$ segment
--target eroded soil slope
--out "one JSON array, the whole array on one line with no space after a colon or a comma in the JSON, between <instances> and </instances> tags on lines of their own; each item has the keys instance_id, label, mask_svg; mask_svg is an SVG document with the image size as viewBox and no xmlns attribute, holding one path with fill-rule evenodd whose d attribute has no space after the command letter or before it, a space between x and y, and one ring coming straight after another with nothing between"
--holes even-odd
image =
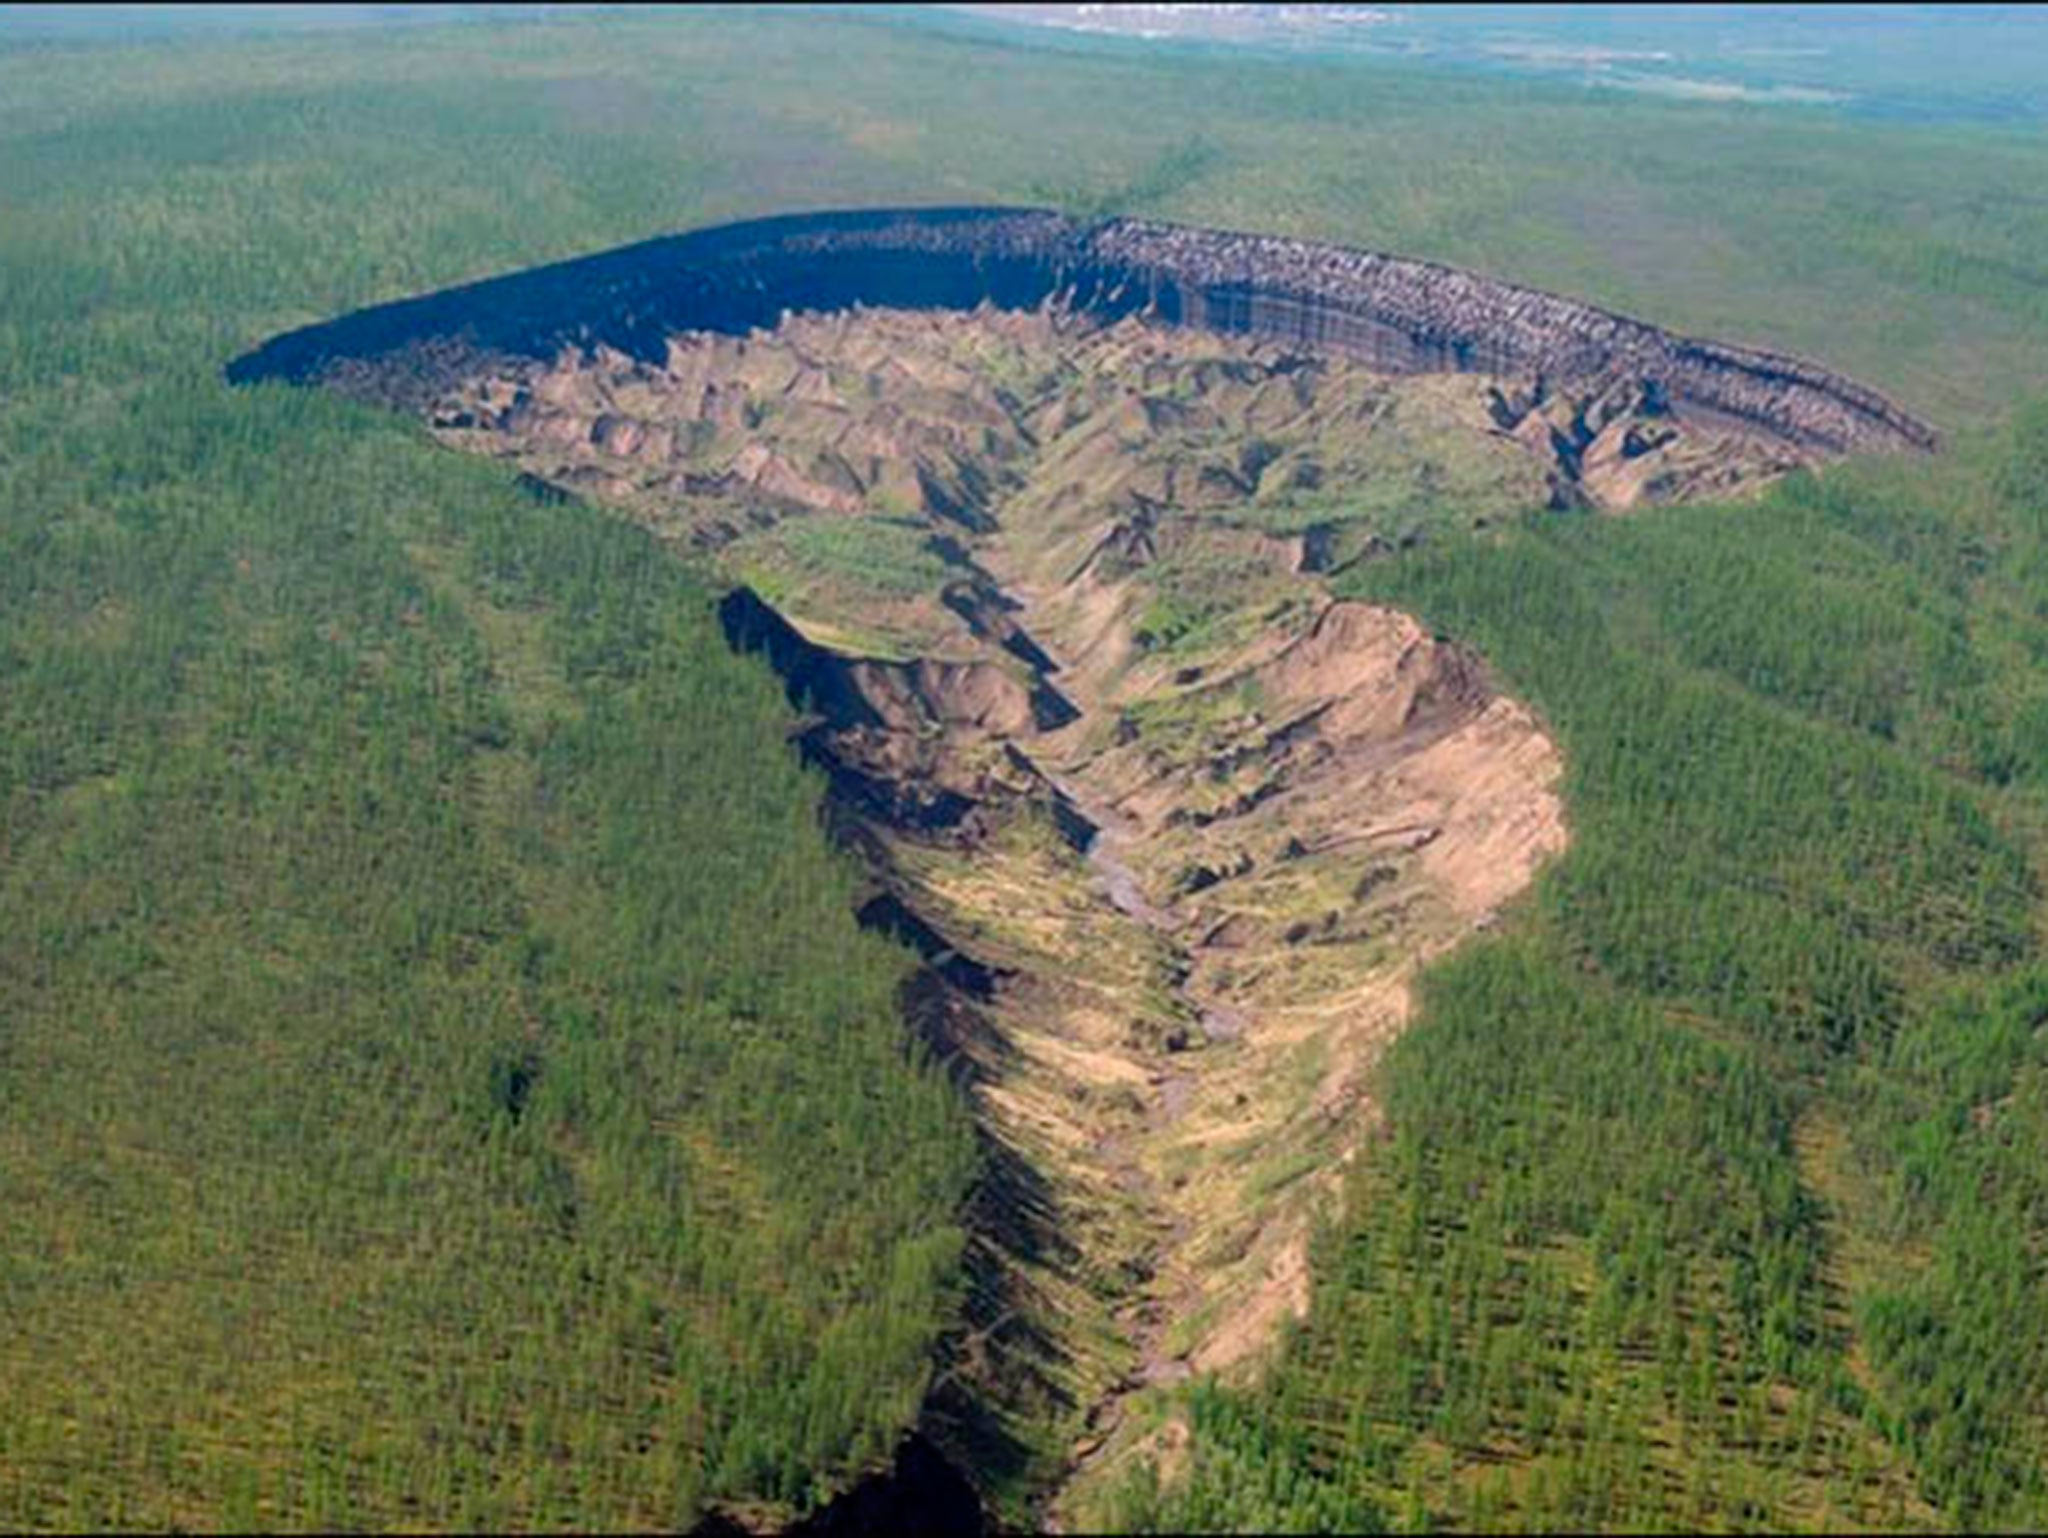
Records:
<instances>
[{"instance_id":1,"label":"eroded soil slope","mask_svg":"<svg viewBox=\"0 0 2048 1538\"><path fill-rule=\"evenodd\" d=\"M846 834L865 851L876 888L864 916L917 944L929 961L913 1002L921 1025L959 1063L992 1145L969 1322L934 1408L978 1461L1093 1475L1137 1436L1130 1396L1193 1372L1245 1364L1306 1301L1307 1234L1372 1121L1365 1085L1378 1052L1405 1020L1415 968L1490 919L1564 843L1555 748L1526 710L1493 688L1479 660L1400 614L1329 597L1323 578L1343 565L1549 507L1729 491L1787 469L1793 451L1727 423L1680 416L1638 385L1577 397L1478 374L1388 377L1355 360L1049 307L952 315L874 309L789 316L771 333L674 336L660 364L597 348L543 365L509 360L436 399L430 417L448 442L515 459L538 479L605 500L721 564L738 585L725 613L735 644L766 650L812 716L804 746L833 773Z\"/></svg>"}]
</instances>

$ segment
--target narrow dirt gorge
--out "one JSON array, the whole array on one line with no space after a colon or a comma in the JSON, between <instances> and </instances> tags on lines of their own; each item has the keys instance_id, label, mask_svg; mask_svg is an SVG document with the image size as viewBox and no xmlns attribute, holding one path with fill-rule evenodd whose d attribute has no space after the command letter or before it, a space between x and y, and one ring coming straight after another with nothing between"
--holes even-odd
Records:
<instances>
[{"instance_id":1,"label":"narrow dirt gorge","mask_svg":"<svg viewBox=\"0 0 2048 1538\"><path fill-rule=\"evenodd\" d=\"M1331 596L1329 571L1428 538L1468 535L1553 498L1557 461L1502 424L1500 383L1481 378L1391 380L1358 365L1126 321L1107 325L1054 308L958 317L881 310L791 317L771 334L675 337L660 368L602 352L481 378L434 408L442 436L619 506L723 566L737 584L722 611L733 644L766 653L807 717L802 746L833 778L835 817L875 879L863 916L923 954L910 1010L974 1097L991 1165L974 1217L973 1299L932 1405L933 1432L971 1467L1055 1490L1058 1522L1155 1427L1136 1401L1195 1372L1245 1370L1308 1299L1307 1238L1373 1121L1365 1084L1379 1052L1405 1020L1414 969L1489 919L1563 843L1555 750L1524 709L1494 691L1477 659L1399 614Z\"/></svg>"}]
</instances>

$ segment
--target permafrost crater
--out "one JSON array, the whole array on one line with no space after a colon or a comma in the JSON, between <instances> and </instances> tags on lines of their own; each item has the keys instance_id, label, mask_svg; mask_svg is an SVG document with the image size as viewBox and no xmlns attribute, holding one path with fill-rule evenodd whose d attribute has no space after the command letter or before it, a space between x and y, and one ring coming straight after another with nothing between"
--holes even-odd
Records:
<instances>
[{"instance_id":1,"label":"permafrost crater","mask_svg":"<svg viewBox=\"0 0 2048 1538\"><path fill-rule=\"evenodd\" d=\"M1552 509L1731 494L1833 453L1931 448L1932 431L1875 392L1795 358L1678 337L1593 307L1434 265L1298 241L1006 208L799 215L674 237L366 311L280 337L230 367L233 380L288 379L421 413L445 442L514 460L534 482L603 500L713 561L733 582L720 612L733 645L765 653L806 715L801 747L831 775L835 821L874 877L862 915L925 957L907 1003L972 1095L991 1154L974 1212L973 1295L932 1394L927 1430L969 1467L1053 1487L1108 1467L1137 1440L1129 1396L1200 1370L1243 1370L1307 1302L1306 1237L1373 1123L1368 1072L1406 1017L1415 969L1490 920L1565 843L1555 746L1473 655L1401 614L1331 595L1330 574L1414 543Z\"/></svg>"}]
</instances>

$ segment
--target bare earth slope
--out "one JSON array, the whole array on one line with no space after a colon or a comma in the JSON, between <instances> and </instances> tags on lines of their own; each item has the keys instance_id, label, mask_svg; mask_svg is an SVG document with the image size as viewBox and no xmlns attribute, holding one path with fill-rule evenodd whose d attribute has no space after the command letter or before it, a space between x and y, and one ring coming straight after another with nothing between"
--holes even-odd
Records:
<instances>
[{"instance_id":1,"label":"bare earth slope","mask_svg":"<svg viewBox=\"0 0 2048 1538\"><path fill-rule=\"evenodd\" d=\"M1477 660L1398 614L1329 598L1318 571L1460 522L1505 518L1551 494L1556 461L1500 428L1493 380L1399 379L1236 340L1061 314L981 312L965 318L884 311L793 317L772 334L677 337L659 368L603 352L480 379L435 406L444 437L627 508L673 538L710 550L745 587L726 607L735 641L767 649L817 718L806 743L831 769L878 886L869 914L923 946L934 963L919 1007L930 1030L964 1061L1000 1167L1036 1194L1029 1224L997 1193L981 1227L985 1286L956 1366L963 1384L1028 1427L1064 1426L1077 1465L1114 1449L1126 1393L1253 1357L1305 1302L1309 1226L1371 1122L1363 1088L1378 1050L1405 1018L1413 969L1491 915L1563 841L1554 748L1523 709L1491 689Z\"/></svg>"},{"instance_id":2,"label":"bare earth slope","mask_svg":"<svg viewBox=\"0 0 2048 1538\"><path fill-rule=\"evenodd\" d=\"M228 366L231 380L294 379L418 405L494 357L546 361L566 346L604 345L656 362L669 335L692 329L742 335L793 310L839 311L859 304L966 310L984 300L1014 311L1056 300L1103 321L1137 313L1196 329L1254 336L1360 357L1391 373L1482 372L1534 380L1552 392L1596 396L1630 384L1649 388L1656 400L1801 450L1930 448L1933 431L1877 392L1801 358L1676 335L1589 304L1440 265L1327 244L1118 218L1084 225L1049 210L974 207L870 210L793 215L695 231L362 311L278 337Z\"/></svg>"}]
</instances>

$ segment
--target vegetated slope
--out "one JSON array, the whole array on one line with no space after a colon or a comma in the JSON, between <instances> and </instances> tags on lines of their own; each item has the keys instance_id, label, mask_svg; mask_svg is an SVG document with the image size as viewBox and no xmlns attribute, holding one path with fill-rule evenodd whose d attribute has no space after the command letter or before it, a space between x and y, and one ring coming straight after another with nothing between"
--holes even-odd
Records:
<instances>
[{"instance_id":1,"label":"vegetated slope","mask_svg":"<svg viewBox=\"0 0 2048 1538\"><path fill-rule=\"evenodd\" d=\"M2048 415L2037 408L2015 429L1936 466L1844 467L1787 483L1749 506L1521 526L1497 540L1361 568L1351 590L1415 609L1485 648L1560 732L1576 841L1512 932L1466 949L1425 977L1418 1023L1391 1053L1383 1085L1391 1134L1353 1180L1347 1221L1320 1255L1313 1315L1260 1390L1196 1395L1194 1430L1106 1511L1120 1526L1267 1529L1395 1519L1405 1527L2033 1527L2047 1515L2048 1316L2042 1304L2044 999L2036 924L2048 712L2040 643Z\"/></svg>"},{"instance_id":2,"label":"vegetated slope","mask_svg":"<svg viewBox=\"0 0 2048 1538\"><path fill-rule=\"evenodd\" d=\"M934 1339L954 1308L971 1144L951 1087L906 1049L898 996L911 958L854 925L852 872L829 856L816 822L819 785L788 753L775 681L724 646L705 590L639 531L543 500L340 403L275 391L233 398L144 393L88 447L10 430L0 464L0 1370L0 1524L13 1528L666 1527L689 1524L707 1500L798 1509L890 1454L925 1394Z\"/></svg>"}]
</instances>

